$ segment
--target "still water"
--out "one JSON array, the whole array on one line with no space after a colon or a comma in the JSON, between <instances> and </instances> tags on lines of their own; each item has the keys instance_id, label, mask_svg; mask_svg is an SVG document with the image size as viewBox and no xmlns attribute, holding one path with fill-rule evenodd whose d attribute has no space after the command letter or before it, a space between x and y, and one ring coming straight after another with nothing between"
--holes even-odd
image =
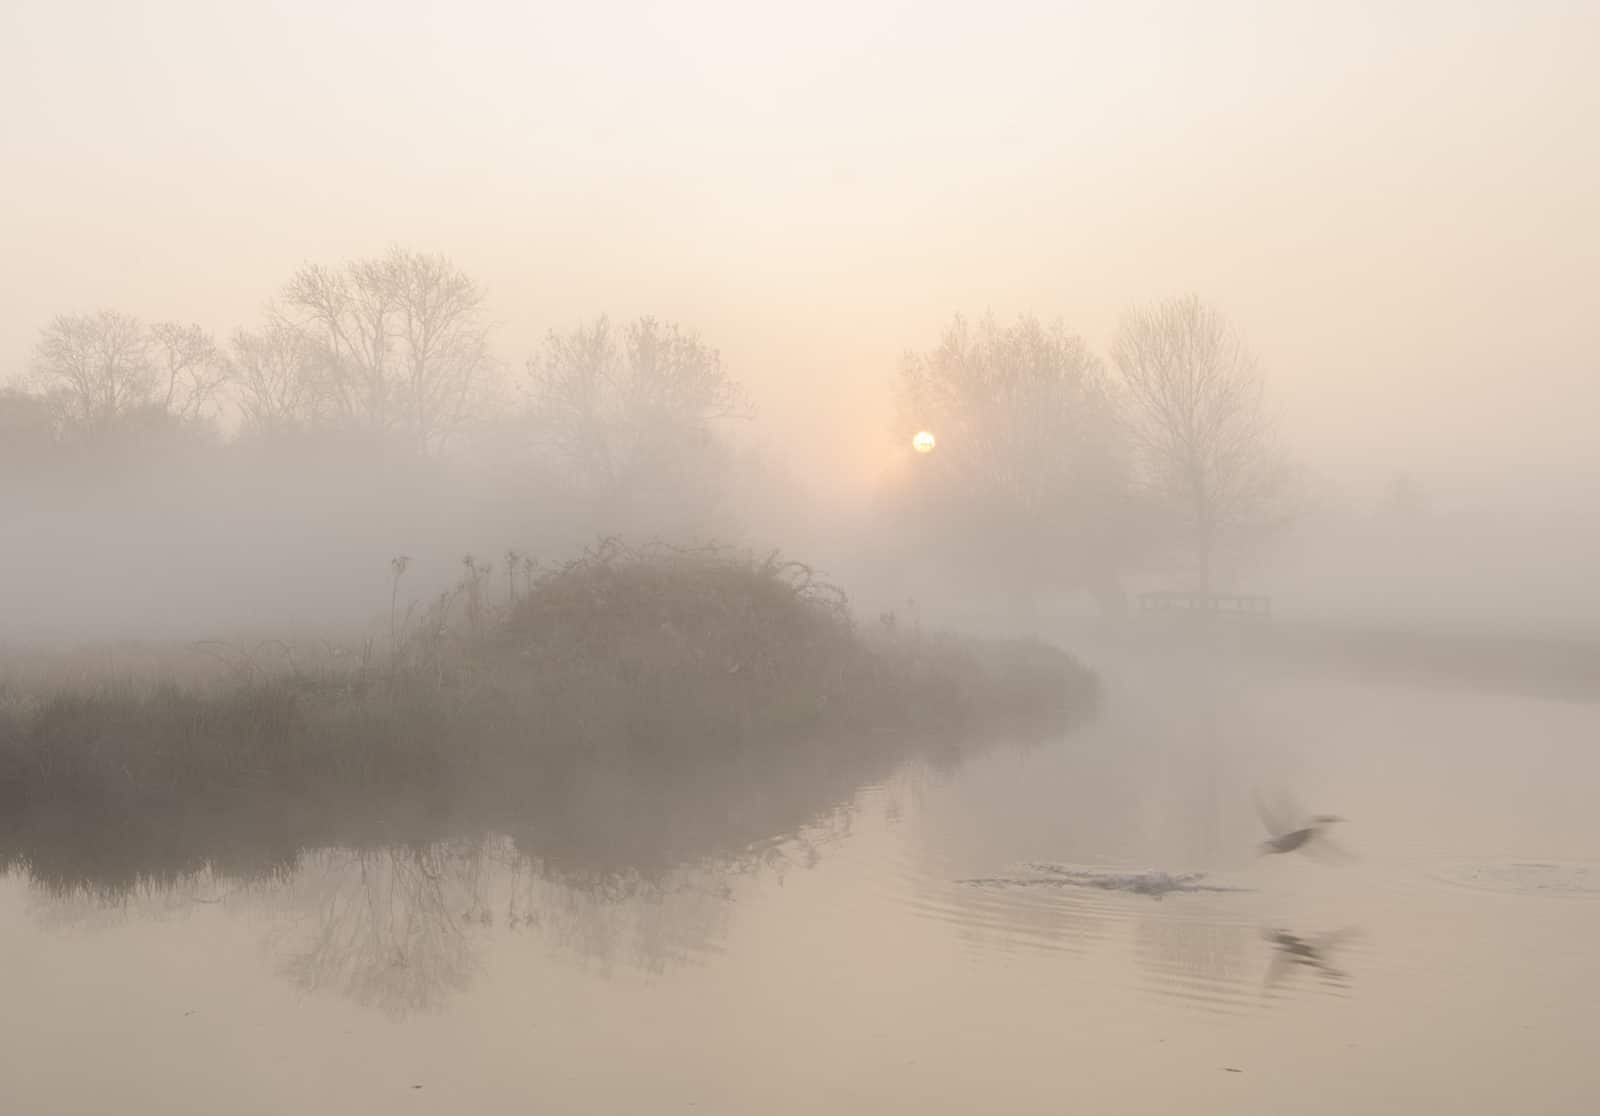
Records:
<instances>
[{"instance_id":1,"label":"still water","mask_svg":"<svg viewBox=\"0 0 1600 1116\"><path fill-rule=\"evenodd\" d=\"M1600 706L1296 678L1113 669L1099 719L1046 746L988 748L955 768L913 766L865 787L809 826L735 858L649 875L565 876L495 840L376 852L308 851L294 874L255 881L202 876L118 900L48 893L16 875L0 883L0 1111L22 1113L638 1113L1299 1112L1585 1113L1600 1110L1600 810ZM1326 848L1261 858L1257 798L1341 817Z\"/></svg>"}]
</instances>

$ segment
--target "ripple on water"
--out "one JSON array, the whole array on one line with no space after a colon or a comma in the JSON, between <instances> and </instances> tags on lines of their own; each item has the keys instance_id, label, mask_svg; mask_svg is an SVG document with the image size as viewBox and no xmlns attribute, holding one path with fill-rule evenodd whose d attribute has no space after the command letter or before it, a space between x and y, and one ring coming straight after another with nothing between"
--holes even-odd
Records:
<instances>
[{"instance_id":1,"label":"ripple on water","mask_svg":"<svg viewBox=\"0 0 1600 1116\"><path fill-rule=\"evenodd\" d=\"M1039 924L1051 924L1052 947L1086 955L1090 941L1105 947L1096 968L1104 978L1208 1014L1236 1015L1260 1010L1272 1001L1308 996L1347 997L1351 978L1346 959L1361 967L1362 936L1352 928L1294 927L1287 933L1276 925L1259 892L1232 877L1041 863L1032 863L1005 875L952 881L941 906L925 910L969 928L983 927L982 945L993 948L996 943L1041 945ZM1285 942L1303 942L1315 952L1300 956L1283 948Z\"/></svg>"},{"instance_id":2,"label":"ripple on water","mask_svg":"<svg viewBox=\"0 0 1600 1116\"><path fill-rule=\"evenodd\" d=\"M925 879L905 903L912 914L953 927L968 944L985 950L1022 948L1030 951L1059 952L1081 955L1102 936L1102 911L1074 896L974 887L959 881Z\"/></svg>"},{"instance_id":3,"label":"ripple on water","mask_svg":"<svg viewBox=\"0 0 1600 1116\"><path fill-rule=\"evenodd\" d=\"M1138 920L1134 941L1140 988L1208 1012L1235 1013L1254 1003L1263 970L1264 949L1255 927L1239 921L1208 918L1162 916L1154 912Z\"/></svg>"},{"instance_id":4,"label":"ripple on water","mask_svg":"<svg viewBox=\"0 0 1600 1116\"><path fill-rule=\"evenodd\" d=\"M951 924L972 945L984 950L1051 952L1083 958L1098 949L1097 973L1115 983L1128 983L1208 1012L1238 1013L1259 1003L1262 977L1271 955L1262 938L1248 888L1203 875L1034 862L1002 875L925 882L912 906L917 914Z\"/></svg>"},{"instance_id":5,"label":"ripple on water","mask_svg":"<svg viewBox=\"0 0 1600 1116\"><path fill-rule=\"evenodd\" d=\"M1600 899L1600 861L1578 860L1508 859L1447 861L1433 866L1425 872L1426 878L1449 887L1509 895L1575 899Z\"/></svg>"}]
</instances>

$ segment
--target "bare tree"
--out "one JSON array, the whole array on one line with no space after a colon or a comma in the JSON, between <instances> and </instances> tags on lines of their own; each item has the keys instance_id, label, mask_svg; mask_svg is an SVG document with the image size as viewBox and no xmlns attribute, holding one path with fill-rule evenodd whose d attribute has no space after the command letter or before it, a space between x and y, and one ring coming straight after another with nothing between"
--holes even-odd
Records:
<instances>
[{"instance_id":1,"label":"bare tree","mask_svg":"<svg viewBox=\"0 0 1600 1116\"><path fill-rule=\"evenodd\" d=\"M202 417L225 378L224 363L212 339L198 326L166 322L147 328L135 317L102 309L93 313L57 316L44 330L35 352L34 373L54 389L50 394L61 401L67 422L80 428L101 428L135 419L192 421Z\"/></svg>"},{"instance_id":2,"label":"bare tree","mask_svg":"<svg viewBox=\"0 0 1600 1116\"><path fill-rule=\"evenodd\" d=\"M149 335L137 318L106 309L90 313L59 315L44 329L33 358L35 375L58 390L70 422L90 428L113 422L156 399L156 380Z\"/></svg>"},{"instance_id":3,"label":"bare tree","mask_svg":"<svg viewBox=\"0 0 1600 1116\"><path fill-rule=\"evenodd\" d=\"M913 487L943 550L974 570L1005 575L1018 597L1029 598L1040 588L1088 588L1111 610L1121 606L1118 572L1128 546L1124 520L1126 472L1108 383L1102 363L1059 322L1049 326L1025 315L1004 328L989 316L972 326L958 317L946 330L939 346L926 354L907 353L897 384L900 419L907 441L919 429L935 434L937 448L916 464Z\"/></svg>"},{"instance_id":4,"label":"bare tree","mask_svg":"<svg viewBox=\"0 0 1600 1116\"><path fill-rule=\"evenodd\" d=\"M1125 317L1111 348L1123 389L1126 426L1135 450L1140 482L1151 503L1184 539L1194 561L1200 589L1211 591L1219 547L1252 530L1271 526L1284 516L1287 474L1273 426L1263 406L1263 381L1257 364L1234 329L1221 315L1191 295L1138 310Z\"/></svg>"},{"instance_id":5,"label":"bare tree","mask_svg":"<svg viewBox=\"0 0 1600 1116\"><path fill-rule=\"evenodd\" d=\"M356 261L335 269L309 265L294 276L283 293L285 311L297 317L297 324L325 353L317 391L329 411L342 421L376 432L401 435L422 451L437 451L464 425L475 396L492 369L482 287L444 258L395 248L384 258Z\"/></svg>"},{"instance_id":6,"label":"bare tree","mask_svg":"<svg viewBox=\"0 0 1600 1116\"><path fill-rule=\"evenodd\" d=\"M697 486L708 488L725 451L717 430L718 423L748 413L743 392L725 370L720 354L693 333L645 316L617 331L605 317L565 334L551 333L542 352L530 361L532 426L548 467L589 498L608 505L675 487L680 493Z\"/></svg>"},{"instance_id":7,"label":"bare tree","mask_svg":"<svg viewBox=\"0 0 1600 1116\"><path fill-rule=\"evenodd\" d=\"M259 331L237 330L231 341L230 374L245 430L260 434L312 429L322 424L326 417L324 386L328 378L326 349L314 338L276 314L271 314Z\"/></svg>"},{"instance_id":8,"label":"bare tree","mask_svg":"<svg viewBox=\"0 0 1600 1116\"><path fill-rule=\"evenodd\" d=\"M223 355L209 334L196 325L185 325L174 322L160 322L149 329L151 356L155 365L160 406L169 414L188 420L198 419L203 415L227 380L227 366Z\"/></svg>"}]
</instances>

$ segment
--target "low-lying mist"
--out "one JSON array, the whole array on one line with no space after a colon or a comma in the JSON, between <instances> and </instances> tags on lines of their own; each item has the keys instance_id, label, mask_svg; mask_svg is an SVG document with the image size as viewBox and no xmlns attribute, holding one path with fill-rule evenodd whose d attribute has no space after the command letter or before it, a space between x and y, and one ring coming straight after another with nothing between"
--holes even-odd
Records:
<instances>
[{"instance_id":1,"label":"low-lying mist","mask_svg":"<svg viewBox=\"0 0 1600 1116\"><path fill-rule=\"evenodd\" d=\"M682 323L596 319L559 331L519 362L497 352L488 291L445 257L397 249L382 257L301 268L266 305L261 321L217 339L196 326L147 322L110 310L64 314L43 326L28 372L0 392L0 642L11 656L50 644L375 637L393 605L411 606L450 586L468 559L508 596L517 565L559 565L605 537L683 545L717 544L804 557L848 588L861 614L912 609L926 619L998 632L1038 632L1078 616L1125 617L1146 590L1269 593L1281 619L1587 635L1600 623L1600 602L1587 575L1600 551L1581 476L1524 470L1417 473L1369 460L1342 473L1305 465L1275 403L1286 372L1262 366L1232 322L1193 296L1130 309L1103 355L1061 320L957 317L883 373L886 415L879 469L848 491L823 482L830 443L781 444L713 340ZM410 570L398 590L388 573L397 558Z\"/></svg>"}]
</instances>

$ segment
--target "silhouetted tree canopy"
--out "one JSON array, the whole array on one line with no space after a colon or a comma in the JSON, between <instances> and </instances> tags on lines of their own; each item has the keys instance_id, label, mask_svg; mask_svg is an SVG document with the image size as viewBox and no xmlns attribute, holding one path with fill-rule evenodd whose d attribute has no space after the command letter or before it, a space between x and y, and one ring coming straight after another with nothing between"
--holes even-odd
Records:
<instances>
[{"instance_id":1,"label":"silhouetted tree canopy","mask_svg":"<svg viewBox=\"0 0 1600 1116\"><path fill-rule=\"evenodd\" d=\"M198 326L163 321L147 328L138 318L110 310L57 316L43 331L34 356L34 372L46 387L46 396L60 404L65 422L81 430L107 429L126 422L130 417L143 415L142 422L156 421L154 414L185 422L202 418L226 379L223 359L211 338Z\"/></svg>"},{"instance_id":2,"label":"silhouetted tree canopy","mask_svg":"<svg viewBox=\"0 0 1600 1116\"><path fill-rule=\"evenodd\" d=\"M1193 295L1133 311L1123 320L1111 350L1122 388L1124 424L1135 457L1139 487L1156 515L1159 528L1190 554L1200 589L1211 590L1218 548L1280 523L1287 513L1288 470L1263 403L1263 382L1258 365L1231 324Z\"/></svg>"},{"instance_id":3,"label":"silhouetted tree canopy","mask_svg":"<svg viewBox=\"0 0 1600 1116\"><path fill-rule=\"evenodd\" d=\"M324 386L332 376L329 353L319 340L277 315L270 315L259 331L236 330L231 342L230 372L243 429L252 435L271 436L322 428L332 421L332 412Z\"/></svg>"},{"instance_id":4,"label":"silhouetted tree canopy","mask_svg":"<svg viewBox=\"0 0 1600 1116\"><path fill-rule=\"evenodd\" d=\"M417 450L434 453L462 429L492 369L482 287L445 258L396 248L382 258L352 261L336 269L315 265L302 268L284 289L276 316L300 332L305 344L291 344L269 325L267 332L246 342L245 396L258 413L276 418L288 406L308 423L326 420L371 433L397 436Z\"/></svg>"},{"instance_id":5,"label":"silhouetted tree canopy","mask_svg":"<svg viewBox=\"0 0 1600 1116\"><path fill-rule=\"evenodd\" d=\"M551 332L542 351L527 364L530 381L529 425L542 469L568 491L576 492L602 516L629 520L649 507L680 512L692 519L713 512L729 457L720 424L748 413L743 391L726 371L720 353L690 331L646 316L617 329L604 317L566 333Z\"/></svg>"},{"instance_id":6,"label":"silhouetted tree canopy","mask_svg":"<svg viewBox=\"0 0 1600 1116\"><path fill-rule=\"evenodd\" d=\"M1116 580L1129 544L1126 499L1128 475L1109 387L1103 366L1078 336L1025 315L1006 327L987 316L974 325L959 317L948 326L937 348L905 356L896 386L901 425L908 443L913 432L926 429L937 436L937 449L912 463L914 501L928 545L974 574L997 574L1026 590L1091 588L1112 605L1119 596Z\"/></svg>"}]
</instances>

